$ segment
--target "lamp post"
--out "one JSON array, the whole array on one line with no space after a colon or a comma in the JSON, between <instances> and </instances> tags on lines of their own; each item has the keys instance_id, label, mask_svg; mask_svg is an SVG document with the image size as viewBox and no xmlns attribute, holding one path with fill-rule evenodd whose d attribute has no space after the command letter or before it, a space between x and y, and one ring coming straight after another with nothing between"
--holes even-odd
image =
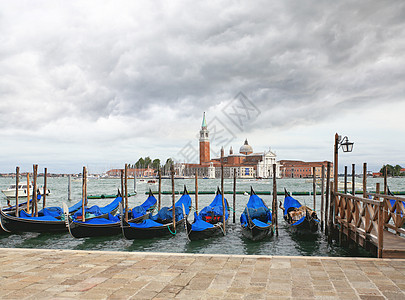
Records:
<instances>
[{"instance_id":1,"label":"lamp post","mask_svg":"<svg viewBox=\"0 0 405 300\"><path fill-rule=\"evenodd\" d=\"M343 152L352 152L353 148L353 142L349 142L348 137L346 136L342 138L341 136L336 133L335 135L334 154L334 192L336 195L338 188L338 150L341 146L342 147Z\"/></svg>"}]
</instances>

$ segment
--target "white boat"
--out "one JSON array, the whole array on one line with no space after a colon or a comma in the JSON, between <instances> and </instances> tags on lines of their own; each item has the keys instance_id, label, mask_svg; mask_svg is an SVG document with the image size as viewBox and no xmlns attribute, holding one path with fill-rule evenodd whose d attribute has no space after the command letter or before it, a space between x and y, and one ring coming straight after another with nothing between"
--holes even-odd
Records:
<instances>
[{"instance_id":1,"label":"white boat","mask_svg":"<svg viewBox=\"0 0 405 300\"><path fill-rule=\"evenodd\" d=\"M7 189L0 191L8 198L15 198L16 194L16 186L15 184L11 184ZM18 196L22 198L27 197L27 185L25 184L19 184L18 189ZM29 186L30 192L30 196L32 196L33 192L33 187L31 183ZM38 187L38 189L43 195L44 188L42 187ZM47 188L46 194L48 195L50 194L50 190L48 189Z\"/></svg>"}]
</instances>

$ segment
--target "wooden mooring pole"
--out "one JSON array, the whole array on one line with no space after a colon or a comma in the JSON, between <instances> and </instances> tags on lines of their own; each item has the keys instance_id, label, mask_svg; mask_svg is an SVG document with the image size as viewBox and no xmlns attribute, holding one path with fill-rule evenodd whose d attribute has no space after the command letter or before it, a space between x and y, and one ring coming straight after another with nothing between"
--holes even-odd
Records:
<instances>
[{"instance_id":1,"label":"wooden mooring pole","mask_svg":"<svg viewBox=\"0 0 405 300\"><path fill-rule=\"evenodd\" d=\"M224 195L224 168L222 163L221 166L221 191L222 197L223 215L223 220L222 218L223 224L223 233L225 236L226 228L226 222L225 218L226 214L225 204Z\"/></svg>"},{"instance_id":2,"label":"wooden mooring pole","mask_svg":"<svg viewBox=\"0 0 405 300\"><path fill-rule=\"evenodd\" d=\"M68 178L68 201L72 200L71 199L71 176L69 173Z\"/></svg>"},{"instance_id":3,"label":"wooden mooring pole","mask_svg":"<svg viewBox=\"0 0 405 300\"><path fill-rule=\"evenodd\" d=\"M87 198L85 194L85 184L86 178L85 174L86 172L86 168L84 165L83 169L82 178L82 222L85 222L85 214L86 198Z\"/></svg>"},{"instance_id":4,"label":"wooden mooring pole","mask_svg":"<svg viewBox=\"0 0 405 300\"><path fill-rule=\"evenodd\" d=\"M195 210L198 216L198 173L196 170L195 175Z\"/></svg>"},{"instance_id":5,"label":"wooden mooring pole","mask_svg":"<svg viewBox=\"0 0 405 300\"><path fill-rule=\"evenodd\" d=\"M325 177L325 168L324 164L322 164L321 171L322 172L321 177L321 231L323 231L324 225L324 204L325 196L324 198L325 189L324 185Z\"/></svg>"},{"instance_id":6,"label":"wooden mooring pole","mask_svg":"<svg viewBox=\"0 0 405 300\"><path fill-rule=\"evenodd\" d=\"M124 204L125 206L124 201L124 170L122 169L120 169L120 176L121 182L120 180L121 186L121 190L120 194L121 192L122 202L123 206L125 207Z\"/></svg>"},{"instance_id":7,"label":"wooden mooring pole","mask_svg":"<svg viewBox=\"0 0 405 300\"><path fill-rule=\"evenodd\" d=\"M363 163L363 198L367 198L367 163Z\"/></svg>"},{"instance_id":8,"label":"wooden mooring pole","mask_svg":"<svg viewBox=\"0 0 405 300\"><path fill-rule=\"evenodd\" d=\"M325 225L325 234L327 235L329 234L328 225L328 217L329 217L328 213L329 205L330 187L330 175L331 163L329 162L327 162L327 170L326 185L325 204L325 213L324 217Z\"/></svg>"},{"instance_id":9,"label":"wooden mooring pole","mask_svg":"<svg viewBox=\"0 0 405 300\"><path fill-rule=\"evenodd\" d=\"M233 223L237 222L236 221L236 169L234 169L233 184Z\"/></svg>"},{"instance_id":10,"label":"wooden mooring pole","mask_svg":"<svg viewBox=\"0 0 405 300\"><path fill-rule=\"evenodd\" d=\"M344 168L345 168L344 175L344 194L348 193L347 192L347 173L348 169L346 165Z\"/></svg>"},{"instance_id":11,"label":"wooden mooring pole","mask_svg":"<svg viewBox=\"0 0 405 300\"><path fill-rule=\"evenodd\" d=\"M175 210L175 193L174 176L174 166L172 163L171 168L171 173L172 191L172 212L173 228L175 234L176 232L176 227Z\"/></svg>"},{"instance_id":12,"label":"wooden mooring pole","mask_svg":"<svg viewBox=\"0 0 405 300\"><path fill-rule=\"evenodd\" d=\"M30 183L29 172L27 172L27 190L26 188L27 194L27 214L30 214L30 202L31 204L30 197Z\"/></svg>"},{"instance_id":13,"label":"wooden mooring pole","mask_svg":"<svg viewBox=\"0 0 405 300\"><path fill-rule=\"evenodd\" d=\"M15 193L16 199L16 217L19 217L19 196L18 192L19 188L19 171L20 169L17 165L16 170L16 195ZM26 200L29 201L29 199Z\"/></svg>"},{"instance_id":14,"label":"wooden mooring pole","mask_svg":"<svg viewBox=\"0 0 405 300\"><path fill-rule=\"evenodd\" d=\"M128 164L125 164L124 175L124 190L125 190L124 194L125 200L125 221L128 222L128 188L127 184L128 174Z\"/></svg>"},{"instance_id":15,"label":"wooden mooring pole","mask_svg":"<svg viewBox=\"0 0 405 300\"><path fill-rule=\"evenodd\" d=\"M313 167L312 172L313 170L313 210L316 211L316 167Z\"/></svg>"},{"instance_id":16,"label":"wooden mooring pole","mask_svg":"<svg viewBox=\"0 0 405 300\"><path fill-rule=\"evenodd\" d=\"M158 173L158 179L159 177L158 186L158 212L161 208L161 184L162 180L161 175L161 171L159 168Z\"/></svg>"},{"instance_id":17,"label":"wooden mooring pole","mask_svg":"<svg viewBox=\"0 0 405 300\"><path fill-rule=\"evenodd\" d=\"M352 164L352 194L354 197L355 193L355 164Z\"/></svg>"},{"instance_id":18,"label":"wooden mooring pole","mask_svg":"<svg viewBox=\"0 0 405 300\"><path fill-rule=\"evenodd\" d=\"M378 249L377 256L378 258L382 258L383 246L383 240L384 220L384 216L383 211L384 207L384 203L380 203L380 204L378 207L378 246L377 244ZM380 183L376 183L376 194L379 194L380 192ZM379 200L379 197L377 197L376 200Z\"/></svg>"},{"instance_id":19,"label":"wooden mooring pole","mask_svg":"<svg viewBox=\"0 0 405 300\"><path fill-rule=\"evenodd\" d=\"M328 228L328 242L331 243L332 241L333 228L334 214L333 210L335 199L334 186L334 182L331 182L330 185L330 198L329 209Z\"/></svg>"},{"instance_id":20,"label":"wooden mooring pole","mask_svg":"<svg viewBox=\"0 0 405 300\"><path fill-rule=\"evenodd\" d=\"M276 236L278 236L278 214L277 197L277 193L276 174L276 164L273 164L273 204L273 218L274 222L273 223L273 227L275 224L276 230Z\"/></svg>"},{"instance_id":21,"label":"wooden mooring pole","mask_svg":"<svg viewBox=\"0 0 405 300\"><path fill-rule=\"evenodd\" d=\"M34 164L33 167L33 202L34 206L32 212L32 216L38 217L38 213L37 196L37 175L38 165Z\"/></svg>"},{"instance_id":22,"label":"wooden mooring pole","mask_svg":"<svg viewBox=\"0 0 405 300\"><path fill-rule=\"evenodd\" d=\"M44 209L46 205L46 201L47 187L47 168L45 168L44 171L44 178L43 195L43 207Z\"/></svg>"}]
</instances>

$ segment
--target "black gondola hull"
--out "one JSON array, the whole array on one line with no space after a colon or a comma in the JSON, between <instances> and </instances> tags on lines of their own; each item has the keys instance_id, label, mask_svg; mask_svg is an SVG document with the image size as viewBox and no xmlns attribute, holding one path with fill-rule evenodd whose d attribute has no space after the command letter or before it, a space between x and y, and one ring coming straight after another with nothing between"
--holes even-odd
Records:
<instances>
[{"instance_id":1,"label":"black gondola hull","mask_svg":"<svg viewBox=\"0 0 405 300\"><path fill-rule=\"evenodd\" d=\"M64 221L48 221L34 220L19 218L6 214L2 211L0 211L1 217L1 226L4 230L12 232L37 232L41 233L48 232L65 232L67 229Z\"/></svg>"},{"instance_id":2,"label":"black gondola hull","mask_svg":"<svg viewBox=\"0 0 405 300\"><path fill-rule=\"evenodd\" d=\"M305 218L304 221L297 225L294 225L294 223L288 221L286 217L284 217L286 222L288 223L289 227L293 232L300 233L315 233L319 230L318 229L319 222L318 222L314 219Z\"/></svg>"},{"instance_id":3,"label":"black gondola hull","mask_svg":"<svg viewBox=\"0 0 405 300\"><path fill-rule=\"evenodd\" d=\"M223 223L221 222L214 225L214 227L208 228L204 230L200 231L193 231L192 228L192 223L191 225L188 221L186 222L187 232L188 237L191 241L196 240L201 240L210 238L218 236L222 236L224 235L223 230Z\"/></svg>"},{"instance_id":4,"label":"black gondola hull","mask_svg":"<svg viewBox=\"0 0 405 300\"><path fill-rule=\"evenodd\" d=\"M264 239L269 236L273 236L274 233L273 226L263 227L259 227L254 225L250 227L248 226L241 226L242 235L246 238L251 240L254 241L259 241Z\"/></svg>"},{"instance_id":5,"label":"black gondola hull","mask_svg":"<svg viewBox=\"0 0 405 300\"><path fill-rule=\"evenodd\" d=\"M178 230L184 230L184 218L176 222L176 230L174 230L173 222L159 226L147 228L140 228L130 227L130 225L124 221L122 223L122 232L125 238L129 240L138 239L148 239L156 237L168 236L175 235Z\"/></svg>"},{"instance_id":6,"label":"black gondola hull","mask_svg":"<svg viewBox=\"0 0 405 300\"><path fill-rule=\"evenodd\" d=\"M111 236L118 235L122 233L121 227L121 223L119 222L107 224L89 224L78 222L72 222L71 219L68 225L70 234L75 238L94 237L107 236ZM150 216L150 213L148 213L135 219L128 220L130 222L140 222Z\"/></svg>"},{"instance_id":7,"label":"black gondola hull","mask_svg":"<svg viewBox=\"0 0 405 300\"><path fill-rule=\"evenodd\" d=\"M69 227L69 231L72 236L76 238L92 237L107 236L112 236L121 234L121 227L120 222L108 224L90 224L75 222L70 222Z\"/></svg>"}]
</instances>

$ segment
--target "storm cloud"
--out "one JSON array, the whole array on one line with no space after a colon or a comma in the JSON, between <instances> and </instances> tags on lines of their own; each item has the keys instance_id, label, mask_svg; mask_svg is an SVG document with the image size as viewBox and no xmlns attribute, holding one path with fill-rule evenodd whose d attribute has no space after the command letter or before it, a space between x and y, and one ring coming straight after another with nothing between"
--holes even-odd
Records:
<instances>
[{"instance_id":1,"label":"storm cloud","mask_svg":"<svg viewBox=\"0 0 405 300\"><path fill-rule=\"evenodd\" d=\"M241 91L260 109L260 115L245 124L243 133L238 132L238 137L250 136L260 148L272 144L288 153L304 148L303 144L285 143L271 134L277 131L291 133L302 128L321 139L339 129L334 126L327 132L318 133L315 128L341 120L343 116L352 116L353 128L364 122L362 112L373 107L382 111L403 107L405 88L405 3L401 1L298 1L263 1L251 2L229 1L196 3L192 1L38 1L34 3L24 1L0 2L0 136L2 143L0 166L6 169L21 162L36 161L43 155L43 162L69 161L78 166L85 162L101 166L136 161L139 156L174 156L187 141L193 139L199 128L203 110L212 118ZM331 159L331 157L301 157L297 153L296 159ZM33 140L42 145L41 151L34 149ZM259 138L259 132L269 134L265 140ZM23 148L15 154L14 147ZM66 154L75 150L76 155Z\"/></svg>"}]
</instances>

